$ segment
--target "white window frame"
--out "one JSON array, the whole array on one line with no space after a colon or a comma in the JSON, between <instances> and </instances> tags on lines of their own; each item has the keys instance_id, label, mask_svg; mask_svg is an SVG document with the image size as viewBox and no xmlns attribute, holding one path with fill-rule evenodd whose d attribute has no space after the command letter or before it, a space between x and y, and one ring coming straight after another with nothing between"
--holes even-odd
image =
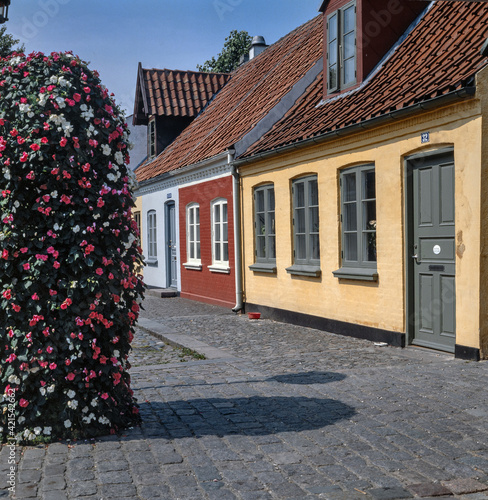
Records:
<instances>
[{"instance_id":1,"label":"white window frame","mask_svg":"<svg viewBox=\"0 0 488 500\"><path fill-rule=\"evenodd\" d=\"M220 198L212 201L211 205L212 251L212 265L208 267L211 272L230 273L229 260L228 223L228 199ZM215 215L216 208L219 212L219 219L217 222ZM227 260L224 259L225 253L227 253ZM224 214L224 205L226 209ZM226 234L228 238L224 238Z\"/></svg>"},{"instance_id":2,"label":"white window frame","mask_svg":"<svg viewBox=\"0 0 488 500\"><path fill-rule=\"evenodd\" d=\"M157 215L156 210L150 210L147 214L147 251L148 255L147 262L150 265L157 265L158 261L157 250Z\"/></svg>"},{"instance_id":3,"label":"white window frame","mask_svg":"<svg viewBox=\"0 0 488 500\"><path fill-rule=\"evenodd\" d=\"M186 206L186 227L187 249L187 262L182 265L187 269L201 270L202 268L201 262L200 221L200 205L197 203L192 203Z\"/></svg>"},{"instance_id":4,"label":"white window frame","mask_svg":"<svg viewBox=\"0 0 488 500\"><path fill-rule=\"evenodd\" d=\"M149 159L156 157L156 121L154 117L149 120L147 132L147 155Z\"/></svg>"}]
</instances>

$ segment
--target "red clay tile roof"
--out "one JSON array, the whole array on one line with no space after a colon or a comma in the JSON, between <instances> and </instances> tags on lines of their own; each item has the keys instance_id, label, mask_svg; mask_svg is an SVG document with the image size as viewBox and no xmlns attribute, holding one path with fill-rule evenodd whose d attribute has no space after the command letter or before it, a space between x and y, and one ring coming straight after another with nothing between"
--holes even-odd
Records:
<instances>
[{"instance_id":1,"label":"red clay tile roof","mask_svg":"<svg viewBox=\"0 0 488 500\"><path fill-rule=\"evenodd\" d=\"M231 78L202 113L153 161L137 169L137 177L140 182L148 180L170 171L216 156L231 147L250 131L290 91L291 87L307 73L322 56L322 16L320 15L290 33L268 48L252 60L241 66L233 73Z\"/></svg>"},{"instance_id":2,"label":"red clay tile roof","mask_svg":"<svg viewBox=\"0 0 488 500\"><path fill-rule=\"evenodd\" d=\"M139 102L136 102L136 114L140 114L142 110L140 106L144 103L144 115L149 116L154 115L158 116L195 117L221 88L225 85L230 78L230 74L214 73L208 73L162 69L144 69L139 63L137 96ZM140 95L143 91L144 95Z\"/></svg>"},{"instance_id":3,"label":"red clay tile roof","mask_svg":"<svg viewBox=\"0 0 488 500\"><path fill-rule=\"evenodd\" d=\"M480 55L480 49L488 34L488 3L462 2L443 2L434 3L407 37L396 49L373 77L361 87L335 98L323 100L322 74L296 104L276 125L242 156L248 157L320 136L427 101L474 84L474 75L488 63L487 58Z\"/></svg>"}]
</instances>

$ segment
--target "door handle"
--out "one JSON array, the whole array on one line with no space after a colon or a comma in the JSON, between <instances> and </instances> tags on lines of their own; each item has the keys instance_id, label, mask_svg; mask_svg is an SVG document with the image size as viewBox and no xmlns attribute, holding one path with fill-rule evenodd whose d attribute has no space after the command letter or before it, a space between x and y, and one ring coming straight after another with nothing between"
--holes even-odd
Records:
<instances>
[{"instance_id":1,"label":"door handle","mask_svg":"<svg viewBox=\"0 0 488 500\"><path fill-rule=\"evenodd\" d=\"M418 263L418 255L417 253L413 255L412 254L412 258Z\"/></svg>"}]
</instances>

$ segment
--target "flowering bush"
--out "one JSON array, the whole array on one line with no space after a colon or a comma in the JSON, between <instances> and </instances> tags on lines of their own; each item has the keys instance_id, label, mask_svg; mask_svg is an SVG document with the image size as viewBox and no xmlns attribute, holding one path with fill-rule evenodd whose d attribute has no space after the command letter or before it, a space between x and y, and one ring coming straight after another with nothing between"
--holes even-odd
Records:
<instances>
[{"instance_id":1,"label":"flowering bush","mask_svg":"<svg viewBox=\"0 0 488 500\"><path fill-rule=\"evenodd\" d=\"M133 175L128 169L128 130L117 107L100 81L97 73L89 70L86 64L69 53L46 55L35 53L28 56L16 54L0 61L0 233L0 394L4 395L0 405L0 426L3 439L14 437L26 442L53 438L86 437L114 431L139 422L138 410L130 385L128 355L144 286L136 271L142 263L136 225L132 218L133 201L131 191Z\"/></svg>"}]
</instances>

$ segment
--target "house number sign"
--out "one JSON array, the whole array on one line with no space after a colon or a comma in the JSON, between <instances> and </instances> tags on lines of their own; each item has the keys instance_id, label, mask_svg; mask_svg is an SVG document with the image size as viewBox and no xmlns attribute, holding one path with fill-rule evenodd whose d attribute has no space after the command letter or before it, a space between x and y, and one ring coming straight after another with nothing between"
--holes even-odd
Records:
<instances>
[{"instance_id":1,"label":"house number sign","mask_svg":"<svg viewBox=\"0 0 488 500\"><path fill-rule=\"evenodd\" d=\"M423 132L425 133L421 133L421 142L422 144L430 142L430 132Z\"/></svg>"},{"instance_id":2,"label":"house number sign","mask_svg":"<svg viewBox=\"0 0 488 500\"><path fill-rule=\"evenodd\" d=\"M439 255L441 252L441 247L439 245L435 245L433 248L433 251L435 255Z\"/></svg>"}]
</instances>

